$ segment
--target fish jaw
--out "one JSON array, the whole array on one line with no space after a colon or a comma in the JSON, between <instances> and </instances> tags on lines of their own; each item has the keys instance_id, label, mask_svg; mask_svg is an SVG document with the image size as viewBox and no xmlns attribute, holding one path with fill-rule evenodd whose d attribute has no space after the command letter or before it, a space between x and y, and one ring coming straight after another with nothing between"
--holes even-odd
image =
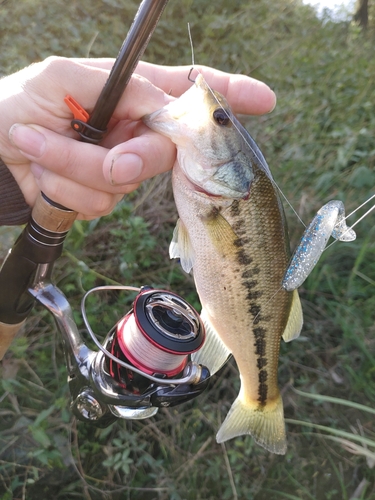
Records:
<instances>
[{"instance_id":1,"label":"fish jaw","mask_svg":"<svg viewBox=\"0 0 375 500\"><path fill-rule=\"evenodd\" d=\"M169 104L164 107L152 113L147 115L142 118L143 122L151 129L171 139L175 144L183 147L187 145L188 141L184 132L186 132L185 128L175 115L171 104Z\"/></svg>"}]
</instances>

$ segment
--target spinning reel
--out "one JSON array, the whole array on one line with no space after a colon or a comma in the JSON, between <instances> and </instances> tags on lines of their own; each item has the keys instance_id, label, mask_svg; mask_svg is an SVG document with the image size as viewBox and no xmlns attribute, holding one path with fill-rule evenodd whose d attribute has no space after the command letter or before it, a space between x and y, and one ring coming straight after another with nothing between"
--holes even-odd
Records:
<instances>
[{"instance_id":1,"label":"spinning reel","mask_svg":"<svg viewBox=\"0 0 375 500\"><path fill-rule=\"evenodd\" d=\"M174 406L199 396L207 386L210 374L205 366L195 364L189 360L189 355L202 347L205 337L204 327L198 313L183 299L172 292L145 287L141 288L108 286L94 288L86 293L82 301L82 315L89 333L99 350L94 352L85 343L77 328L70 305L62 292L53 284L42 280L28 292L52 314L62 335L68 373L68 379L72 400L71 410L79 419L104 428L118 418L129 419L144 419L155 415L160 407ZM105 290L127 290L139 292L130 311L110 330L102 345L90 326L86 315L85 302L90 294Z\"/></svg>"}]
</instances>

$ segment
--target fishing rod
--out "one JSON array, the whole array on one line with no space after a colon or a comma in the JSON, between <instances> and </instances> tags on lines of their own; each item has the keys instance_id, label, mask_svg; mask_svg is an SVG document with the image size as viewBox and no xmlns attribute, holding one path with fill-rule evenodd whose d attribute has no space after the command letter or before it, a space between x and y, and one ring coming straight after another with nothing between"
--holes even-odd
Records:
<instances>
[{"instance_id":1,"label":"fishing rod","mask_svg":"<svg viewBox=\"0 0 375 500\"><path fill-rule=\"evenodd\" d=\"M94 352L85 343L77 328L69 302L51 280L54 264L61 254L65 239L78 213L50 200L41 192L33 208L30 220L8 254L0 270L0 360L4 356L12 341L24 324L35 304L39 303L51 313L62 336L72 402L72 411L79 419L104 427L118 418L141 419L154 415L160 406L174 406L197 396L206 388L210 374L206 367L191 362L189 356L203 345L205 333L199 314L183 299L172 292L144 287L140 289L129 287L118 287L123 290L139 292L130 311L123 316L110 331L102 344L98 341L87 320L85 305L87 295L114 287L95 288L87 293L82 302L82 314L88 331L99 350ZM156 27L168 0L143 0L140 5L104 87L90 116L70 95L64 100L73 112L72 128L79 134L82 141L97 144L106 134L109 121Z\"/></svg>"}]
</instances>

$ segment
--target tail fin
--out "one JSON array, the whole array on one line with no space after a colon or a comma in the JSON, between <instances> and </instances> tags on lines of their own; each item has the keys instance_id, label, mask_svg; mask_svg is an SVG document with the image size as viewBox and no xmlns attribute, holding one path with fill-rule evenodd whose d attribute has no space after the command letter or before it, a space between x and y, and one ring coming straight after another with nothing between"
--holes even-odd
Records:
<instances>
[{"instance_id":1,"label":"tail fin","mask_svg":"<svg viewBox=\"0 0 375 500\"><path fill-rule=\"evenodd\" d=\"M250 434L257 443L269 451L273 453L282 455L286 453L287 446L286 441L285 426L282 400L280 394L276 401L268 404L263 408L255 408L243 401L240 394L234 402L225 420L219 430L216 437L217 442L220 443L235 437L246 434Z\"/></svg>"}]
</instances>

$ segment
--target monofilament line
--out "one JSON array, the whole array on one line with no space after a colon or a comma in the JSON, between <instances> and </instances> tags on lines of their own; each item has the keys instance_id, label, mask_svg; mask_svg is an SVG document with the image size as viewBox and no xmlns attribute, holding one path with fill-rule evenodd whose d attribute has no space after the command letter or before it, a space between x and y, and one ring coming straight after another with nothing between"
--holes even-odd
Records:
<instances>
[{"instance_id":1,"label":"monofilament line","mask_svg":"<svg viewBox=\"0 0 375 500\"><path fill-rule=\"evenodd\" d=\"M349 229L353 228L354 227L363 219L373 210L375 209L375 205L373 205L370 209L355 222Z\"/></svg>"},{"instance_id":2,"label":"monofilament line","mask_svg":"<svg viewBox=\"0 0 375 500\"><path fill-rule=\"evenodd\" d=\"M195 64L195 61L194 50L192 38L190 26L190 23L187 23L188 28L188 32L190 44L191 49L192 61L192 65L194 68Z\"/></svg>"},{"instance_id":3,"label":"monofilament line","mask_svg":"<svg viewBox=\"0 0 375 500\"><path fill-rule=\"evenodd\" d=\"M351 226L341 235L343 235L351 229L353 228L362 220L373 210L375 209L375 205L374 205L364 214ZM351 215L353 214L360 208L371 200L375 195L373 195L370 199L365 202L359 207L346 217L345 220ZM324 250L325 251L338 241L341 241L337 239L338 240L334 240L331 244L327 246Z\"/></svg>"},{"instance_id":4,"label":"monofilament line","mask_svg":"<svg viewBox=\"0 0 375 500\"><path fill-rule=\"evenodd\" d=\"M349 214L346 216L344 220L346 220L348 218L361 208L375 197L375 194L374 194L367 200L354 210ZM372 209L369 210L369 211L370 212Z\"/></svg>"}]
</instances>

